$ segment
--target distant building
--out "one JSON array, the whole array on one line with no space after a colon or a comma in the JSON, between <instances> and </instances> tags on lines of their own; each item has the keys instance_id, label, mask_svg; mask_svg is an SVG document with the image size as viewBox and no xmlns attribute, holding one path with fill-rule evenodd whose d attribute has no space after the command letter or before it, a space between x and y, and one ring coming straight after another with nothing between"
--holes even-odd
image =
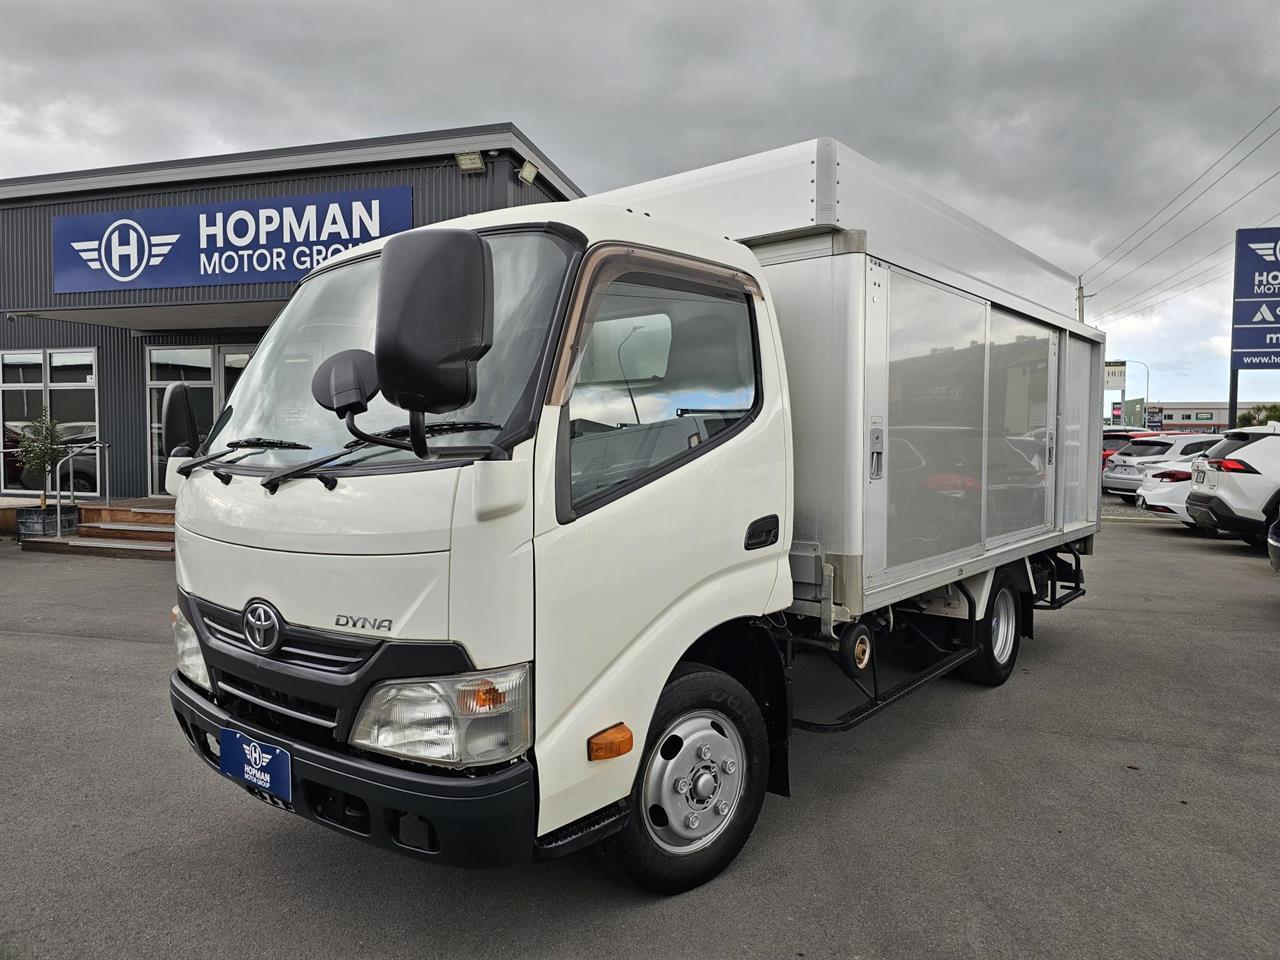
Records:
<instances>
[{"instance_id":1,"label":"distant building","mask_svg":"<svg viewBox=\"0 0 1280 960\"><path fill-rule=\"evenodd\" d=\"M1147 410L1149 420L1153 421L1158 413L1161 418L1162 429L1169 430L1207 432L1215 432L1228 429L1227 415L1228 411L1228 403L1223 402L1174 402L1152 403ZM1260 406L1277 401L1255 402L1241 401L1238 405L1238 411L1242 413L1256 406Z\"/></svg>"}]
</instances>

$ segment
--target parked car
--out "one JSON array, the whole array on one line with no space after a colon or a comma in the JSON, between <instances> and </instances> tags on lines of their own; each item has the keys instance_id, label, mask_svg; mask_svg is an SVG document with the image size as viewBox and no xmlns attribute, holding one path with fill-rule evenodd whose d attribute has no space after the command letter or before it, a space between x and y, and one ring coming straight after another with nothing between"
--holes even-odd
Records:
<instances>
[{"instance_id":1,"label":"parked car","mask_svg":"<svg viewBox=\"0 0 1280 960\"><path fill-rule=\"evenodd\" d=\"M1179 459L1184 456L1204 453L1223 438L1219 435L1193 434L1168 434L1162 433L1134 439L1114 453L1103 469L1103 492L1117 494L1130 501L1134 500L1143 480L1143 466Z\"/></svg>"},{"instance_id":2,"label":"parked car","mask_svg":"<svg viewBox=\"0 0 1280 960\"><path fill-rule=\"evenodd\" d=\"M1155 436L1156 432L1152 431L1126 430L1113 430L1104 430L1103 443L1102 462L1104 469L1112 456L1131 441L1136 439Z\"/></svg>"},{"instance_id":3,"label":"parked car","mask_svg":"<svg viewBox=\"0 0 1280 960\"><path fill-rule=\"evenodd\" d=\"M1144 465L1140 488L1136 496L1136 507L1152 513L1176 519L1189 527L1197 527L1186 510L1186 500L1191 488L1192 472L1192 463L1199 455L1195 454L1172 460Z\"/></svg>"},{"instance_id":4,"label":"parked car","mask_svg":"<svg viewBox=\"0 0 1280 960\"><path fill-rule=\"evenodd\" d=\"M1280 512L1280 422L1273 421L1265 425L1229 431L1222 442L1213 448L1212 455L1199 458L1192 465L1192 488L1187 499L1187 512L1198 525L1237 534L1255 547L1264 548L1267 542L1267 532L1275 523Z\"/></svg>"}]
</instances>

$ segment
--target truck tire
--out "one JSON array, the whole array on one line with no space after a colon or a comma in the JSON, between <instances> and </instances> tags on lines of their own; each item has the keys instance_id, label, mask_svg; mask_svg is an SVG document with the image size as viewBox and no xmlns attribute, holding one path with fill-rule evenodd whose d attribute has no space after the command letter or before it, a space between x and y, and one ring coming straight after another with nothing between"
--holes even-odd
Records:
<instances>
[{"instance_id":1,"label":"truck tire","mask_svg":"<svg viewBox=\"0 0 1280 960\"><path fill-rule=\"evenodd\" d=\"M769 739L760 707L746 688L726 673L698 664L680 664L659 698L629 801L631 815L626 828L603 842L606 855L616 867L641 886L661 894L683 893L714 878L736 857L750 835L762 807L768 775Z\"/></svg>"},{"instance_id":2,"label":"truck tire","mask_svg":"<svg viewBox=\"0 0 1280 960\"><path fill-rule=\"evenodd\" d=\"M972 682L990 686L1002 685L1011 674L1017 658L1021 634L1021 600L1017 583L1012 574L1005 568L995 574L991 586L987 610L976 626L977 640L981 649L977 655L961 665L960 672L963 677Z\"/></svg>"}]
</instances>

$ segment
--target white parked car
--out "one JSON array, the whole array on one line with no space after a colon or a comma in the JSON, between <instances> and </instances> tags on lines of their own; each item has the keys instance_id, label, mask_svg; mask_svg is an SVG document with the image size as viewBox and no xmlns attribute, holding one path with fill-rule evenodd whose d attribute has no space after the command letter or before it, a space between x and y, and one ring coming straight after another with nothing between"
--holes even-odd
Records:
<instances>
[{"instance_id":1,"label":"white parked car","mask_svg":"<svg viewBox=\"0 0 1280 960\"><path fill-rule=\"evenodd\" d=\"M1128 500L1134 500L1142 484L1144 474L1143 467L1192 455L1203 454L1222 439L1221 435L1198 434L1174 434L1168 433L1134 439L1116 452L1109 460L1104 471L1102 485L1105 492L1119 495Z\"/></svg>"},{"instance_id":2,"label":"white parked car","mask_svg":"<svg viewBox=\"0 0 1280 960\"><path fill-rule=\"evenodd\" d=\"M1176 519L1190 527L1197 526L1186 510L1186 501L1191 489L1192 473L1192 463L1200 454L1194 454L1170 461L1164 461L1144 465L1142 477L1136 499L1136 507L1172 519Z\"/></svg>"},{"instance_id":3,"label":"white parked car","mask_svg":"<svg viewBox=\"0 0 1280 960\"><path fill-rule=\"evenodd\" d=\"M1196 459L1192 466L1192 487L1187 499L1187 512L1198 525L1237 534L1256 547L1265 547L1268 529L1275 523L1280 512L1280 422L1273 421L1266 425L1229 431L1221 444L1213 448L1210 455Z\"/></svg>"}]
</instances>

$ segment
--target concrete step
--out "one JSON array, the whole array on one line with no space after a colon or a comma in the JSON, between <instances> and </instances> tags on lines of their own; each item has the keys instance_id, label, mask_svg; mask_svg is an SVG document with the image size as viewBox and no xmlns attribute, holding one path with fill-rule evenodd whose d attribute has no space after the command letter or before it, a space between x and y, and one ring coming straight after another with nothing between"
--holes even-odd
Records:
<instances>
[{"instance_id":1,"label":"concrete step","mask_svg":"<svg viewBox=\"0 0 1280 960\"><path fill-rule=\"evenodd\" d=\"M173 561L174 556L173 544L90 537L71 537L63 539L44 537L21 540L22 551L68 554L73 555Z\"/></svg>"},{"instance_id":2,"label":"concrete step","mask_svg":"<svg viewBox=\"0 0 1280 960\"><path fill-rule=\"evenodd\" d=\"M173 524L108 522L86 523L79 524L79 537L174 543L175 529Z\"/></svg>"}]
</instances>

